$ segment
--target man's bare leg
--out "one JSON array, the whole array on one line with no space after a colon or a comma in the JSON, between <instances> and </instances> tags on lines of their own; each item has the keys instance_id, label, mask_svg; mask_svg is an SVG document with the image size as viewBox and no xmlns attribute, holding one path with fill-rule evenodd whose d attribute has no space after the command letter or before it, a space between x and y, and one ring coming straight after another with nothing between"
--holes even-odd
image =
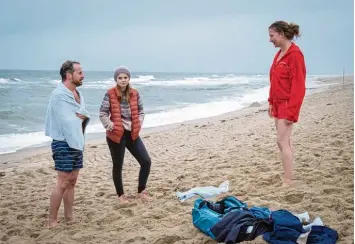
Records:
<instances>
[{"instance_id":1,"label":"man's bare leg","mask_svg":"<svg viewBox=\"0 0 355 244\"><path fill-rule=\"evenodd\" d=\"M50 199L50 206L49 213L48 228L52 228L56 226L58 222L58 212L63 196L64 193L69 183L71 175L71 172L64 172L58 171L57 183L51 194Z\"/></svg>"},{"instance_id":2,"label":"man's bare leg","mask_svg":"<svg viewBox=\"0 0 355 244\"><path fill-rule=\"evenodd\" d=\"M281 152L281 157L283 165L284 171L284 179L283 186L290 186L292 182L293 159L293 155L292 148L290 141L290 138L292 130L292 124L288 124L285 119L279 119L281 120L277 120L277 143L279 148Z\"/></svg>"},{"instance_id":3,"label":"man's bare leg","mask_svg":"<svg viewBox=\"0 0 355 244\"><path fill-rule=\"evenodd\" d=\"M77 179L78 178L79 170L73 170L71 174L70 180L68 185L63 195L64 209L64 214L66 221L71 221L73 218L73 210L74 194L74 190Z\"/></svg>"}]
</instances>

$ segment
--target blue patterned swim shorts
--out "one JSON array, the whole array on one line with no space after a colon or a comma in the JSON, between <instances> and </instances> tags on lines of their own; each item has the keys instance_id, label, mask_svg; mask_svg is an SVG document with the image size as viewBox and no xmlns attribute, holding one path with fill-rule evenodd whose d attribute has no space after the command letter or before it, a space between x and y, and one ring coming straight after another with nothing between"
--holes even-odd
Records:
<instances>
[{"instance_id":1,"label":"blue patterned swim shorts","mask_svg":"<svg viewBox=\"0 0 355 244\"><path fill-rule=\"evenodd\" d=\"M79 150L68 147L70 146L64 141L60 141L54 140L51 144L52 153L52 157L55 163L55 170L67 172L69 172L83 168L83 152Z\"/></svg>"}]
</instances>

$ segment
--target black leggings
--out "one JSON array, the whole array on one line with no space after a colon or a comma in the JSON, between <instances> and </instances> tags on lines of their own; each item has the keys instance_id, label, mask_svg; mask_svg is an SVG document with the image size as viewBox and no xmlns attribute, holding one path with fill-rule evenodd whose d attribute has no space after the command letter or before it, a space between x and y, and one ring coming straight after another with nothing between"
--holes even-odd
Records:
<instances>
[{"instance_id":1,"label":"black leggings","mask_svg":"<svg viewBox=\"0 0 355 244\"><path fill-rule=\"evenodd\" d=\"M122 170L124 159L125 149L126 147L135 158L141 166L139 176L138 193L141 193L146 187L146 185L150 171L151 164L151 160L141 138L139 136L134 142L131 136L131 132L125 130L120 143L116 143L111 140L107 137L106 138L110 151L112 159L113 165L112 171L113 179L117 194L120 196L124 194L122 178Z\"/></svg>"}]
</instances>

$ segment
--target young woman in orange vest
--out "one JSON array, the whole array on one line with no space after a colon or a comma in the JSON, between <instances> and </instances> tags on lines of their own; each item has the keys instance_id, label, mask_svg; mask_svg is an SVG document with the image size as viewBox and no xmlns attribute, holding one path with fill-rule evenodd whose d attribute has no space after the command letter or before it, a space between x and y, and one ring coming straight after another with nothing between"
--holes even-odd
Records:
<instances>
[{"instance_id":1,"label":"young woman in orange vest","mask_svg":"<svg viewBox=\"0 0 355 244\"><path fill-rule=\"evenodd\" d=\"M290 186L292 182L293 158L293 150L291 142L291 135L293 124L298 122L300 110L303 102L306 90L305 84L306 78L306 67L303 53L297 45L292 42L293 38L299 36L299 26L294 24L283 21L277 21L270 25L269 30L270 41L275 47L280 48L276 54L270 69L270 76L269 107L268 112L270 117L274 117L277 133L277 143L281 152L281 156L284 169L284 179L283 186Z\"/></svg>"},{"instance_id":2,"label":"young woman in orange vest","mask_svg":"<svg viewBox=\"0 0 355 244\"><path fill-rule=\"evenodd\" d=\"M112 174L114 183L118 197L121 202L129 201L124 193L122 179L122 169L126 147L135 158L141 166L139 174L138 193L138 197L144 199L148 199L149 197L145 189L150 171L151 164L151 160L141 138L138 136L143 123L144 117L143 103L137 90L133 89L130 85L130 72L126 67L120 66L114 71L114 79L117 84L116 86L108 90L103 99L100 109L100 119L106 131L106 138L111 155L113 164Z\"/></svg>"}]
</instances>

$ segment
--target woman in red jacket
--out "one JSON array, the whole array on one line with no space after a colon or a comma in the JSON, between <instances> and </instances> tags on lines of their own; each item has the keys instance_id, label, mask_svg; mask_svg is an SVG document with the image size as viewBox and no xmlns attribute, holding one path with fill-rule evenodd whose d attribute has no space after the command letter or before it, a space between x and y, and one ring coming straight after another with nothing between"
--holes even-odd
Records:
<instances>
[{"instance_id":1,"label":"woman in red jacket","mask_svg":"<svg viewBox=\"0 0 355 244\"><path fill-rule=\"evenodd\" d=\"M298 121L300 111L305 94L306 67L303 54L297 45L292 42L293 39L300 36L298 25L291 23L290 24L284 21L275 21L269 28L269 37L274 46L281 49L275 55L270 71L270 79L269 108L268 110L269 116L274 118L277 132L277 143L281 152L281 156L284 169L284 179L283 186L290 186L291 182L293 165L293 150L290 139L292 130L292 125Z\"/></svg>"}]
</instances>

